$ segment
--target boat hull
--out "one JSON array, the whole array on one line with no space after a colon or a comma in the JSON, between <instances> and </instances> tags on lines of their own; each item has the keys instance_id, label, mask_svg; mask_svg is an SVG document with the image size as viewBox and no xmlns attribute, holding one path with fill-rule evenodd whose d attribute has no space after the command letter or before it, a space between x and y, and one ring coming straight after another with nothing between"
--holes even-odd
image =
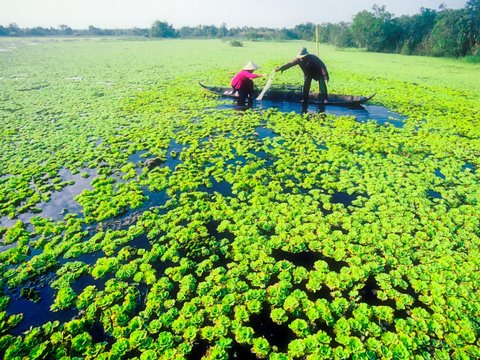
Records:
<instances>
[{"instance_id":1,"label":"boat hull","mask_svg":"<svg viewBox=\"0 0 480 360\"><path fill-rule=\"evenodd\" d=\"M318 93L310 92L309 104L313 104L329 106L358 107L370 100L375 94L368 96L359 96L336 94L329 94L327 103L320 102L318 99ZM300 87L281 87L277 88L272 88L263 96L263 100L298 103L302 102L302 92ZM199 82L199 84L202 88L209 92L217 95L223 97L235 99L238 98L238 93L231 88L207 86Z\"/></svg>"}]
</instances>

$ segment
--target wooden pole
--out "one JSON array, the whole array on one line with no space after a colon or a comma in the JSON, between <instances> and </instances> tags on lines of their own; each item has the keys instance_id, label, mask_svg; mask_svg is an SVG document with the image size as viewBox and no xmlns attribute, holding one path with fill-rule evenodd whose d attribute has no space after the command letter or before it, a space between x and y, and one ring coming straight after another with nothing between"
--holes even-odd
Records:
<instances>
[{"instance_id":1,"label":"wooden pole","mask_svg":"<svg viewBox=\"0 0 480 360\"><path fill-rule=\"evenodd\" d=\"M319 56L319 28L317 23L316 28L316 44L317 56Z\"/></svg>"}]
</instances>

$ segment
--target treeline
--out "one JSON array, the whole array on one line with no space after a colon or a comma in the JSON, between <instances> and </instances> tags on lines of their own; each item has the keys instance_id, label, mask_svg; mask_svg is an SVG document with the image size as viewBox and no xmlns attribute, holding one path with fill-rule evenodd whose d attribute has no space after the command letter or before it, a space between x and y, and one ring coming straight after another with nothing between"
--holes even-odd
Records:
<instances>
[{"instance_id":1,"label":"treeline","mask_svg":"<svg viewBox=\"0 0 480 360\"><path fill-rule=\"evenodd\" d=\"M156 38L239 38L250 40L282 40L305 39L311 40L312 36L312 31L315 32L315 25L311 24L306 24L298 25L291 29L282 29L245 27L227 28L225 24L219 27L212 25L201 25L193 27L187 26L176 29L171 25L166 22L157 21L149 28L117 29L104 29L91 26L87 29L77 30L65 25L61 25L57 28L45 28L41 27L27 28L20 28L17 24L13 23L6 27L0 25L0 36L22 36L26 37L31 36L140 36Z\"/></svg>"},{"instance_id":2,"label":"treeline","mask_svg":"<svg viewBox=\"0 0 480 360\"><path fill-rule=\"evenodd\" d=\"M385 6L374 6L372 11L362 11L356 14L351 23L329 24L320 24L320 41L333 44L339 47L352 47L365 48L370 51L381 52L391 52L409 54L458 57L469 55L480 55L480 0L469 0L464 8L456 10L442 8L438 11L422 8L418 15L395 17L385 10Z\"/></svg>"},{"instance_id":3,"label":"treeline","mask_svg":"<svg viewBox=\"0 0 480 360\"><path fill-rule=\"evenodd\" d=\"M350 23L343 22L334 24L330 23L319 25L309 23L281 29L245 27L228 28L225 24L218 27L213 25L186 26L176 29L166 22L157 21L149 28L117 29L103 29L92 26L84 30L75 30L66 25L61 25L57 28L21 28L12 23L7 27L0 26L0 36L139 36L157 38L238 38L253 40L300 40L315 41L317 28L320 42L332 44L340 48L349 47L365 48L369 51L424 55L459 57L469 55L480 55L480 0L468 0L464 8L455 10L442 7L437 10L422 8L419 13L411 16L395 17L382 6L374 6L371 11L364 10L356 14Z\"/></svg>"},{"instance_id":4,"label":"treeline","mask_svg":"<svg viewBox=\"0 0 480 360\"><path fill-rule=\"evenodd\" d=\"M45 28L41 27L27 28L20 28L17 24L13 23L8 26L9 27L0 26L0 36L22 36L26 37L31 36L149 36L150 32L149 29L134 28L130 29L102 29L90 25L88 29L76 30L78 29L73 29L67 25L61 25L57 28Z\"/></svg>"}]
</instances>

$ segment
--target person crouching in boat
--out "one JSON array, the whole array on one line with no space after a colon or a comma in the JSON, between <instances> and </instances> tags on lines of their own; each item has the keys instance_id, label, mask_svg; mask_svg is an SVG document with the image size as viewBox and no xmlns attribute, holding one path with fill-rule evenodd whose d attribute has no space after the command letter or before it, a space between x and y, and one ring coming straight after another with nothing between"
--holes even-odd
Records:
<instances>
[{"instance_id":1,"label":"person crouching in boat","mask_svg":"<svg viewBox=\"0 0 480 360\"><path fill-rule=\"evenodd\" d=\"M312 79L315 79L319 84L319 99L320 103L328 103L328 95L326 83L329 81L329 75L326 66L320 58L313 54L308 53L307 48L302 47L297 54L297 56L290 62L275 68L275 71L283 71L297 65L301 68L304 74L304 82L302 99L304 109L308 106L310 88Z\"/></svg>"},{"instance_id":2,"label":"person crouching in boat","mask_svg":"<svg viewBox=\"0 0 480 360\"><path fill-rule=\"evenodd\" d=\"M248 100L248 107L252 107L253 105L254 88L253 83L253 79L264 76L264 74L254 74L253 72L258 69L257 65L250 60L242 69L242 70L235 75L231 82L231 86L232 86L234 90L238 91L238 95L237 106L245 106L245 100Z\"/></svg>"}]
</instances>

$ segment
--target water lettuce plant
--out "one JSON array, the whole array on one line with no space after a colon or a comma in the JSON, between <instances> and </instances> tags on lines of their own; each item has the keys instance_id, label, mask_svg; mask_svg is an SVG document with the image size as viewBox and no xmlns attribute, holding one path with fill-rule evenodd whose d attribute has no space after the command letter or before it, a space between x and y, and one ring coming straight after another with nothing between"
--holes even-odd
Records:
<instances>
[{"instance_id":1,"label":"water lettuce plant","mask_svg":"<svg viewBox=\"0 0 480 360\"><path fill-rule=\"evenodd\" d=\"M332 74L331 92L367 95L376 91L374 102L406 115L402 128L370 121L360 122L348 115L282 113L277 109L235 110L228 101L209 96L195 86L196 80L223 86L243 63L235 49L220 41L186 40L144 41L100 39L44 40L0 39L0 47L16 42L16 51L0 52L0 79L1 149L4 160L0 165L0 351L2 358L58 358L221 359L253 357L275 359L414 358L463 359L480 357L479 332L479 145L478 114L480 110L479 66L452 60L344 51L321 47ZM267 71L295 52L300 44L245 42L241 53L256 60ZM299 73L291 72L275 79L281 84L301 84ZM47 215L46 205L58 206L58 213ZM31 315L46 312L45 321Z\"/></svg>"}]
</instances>

